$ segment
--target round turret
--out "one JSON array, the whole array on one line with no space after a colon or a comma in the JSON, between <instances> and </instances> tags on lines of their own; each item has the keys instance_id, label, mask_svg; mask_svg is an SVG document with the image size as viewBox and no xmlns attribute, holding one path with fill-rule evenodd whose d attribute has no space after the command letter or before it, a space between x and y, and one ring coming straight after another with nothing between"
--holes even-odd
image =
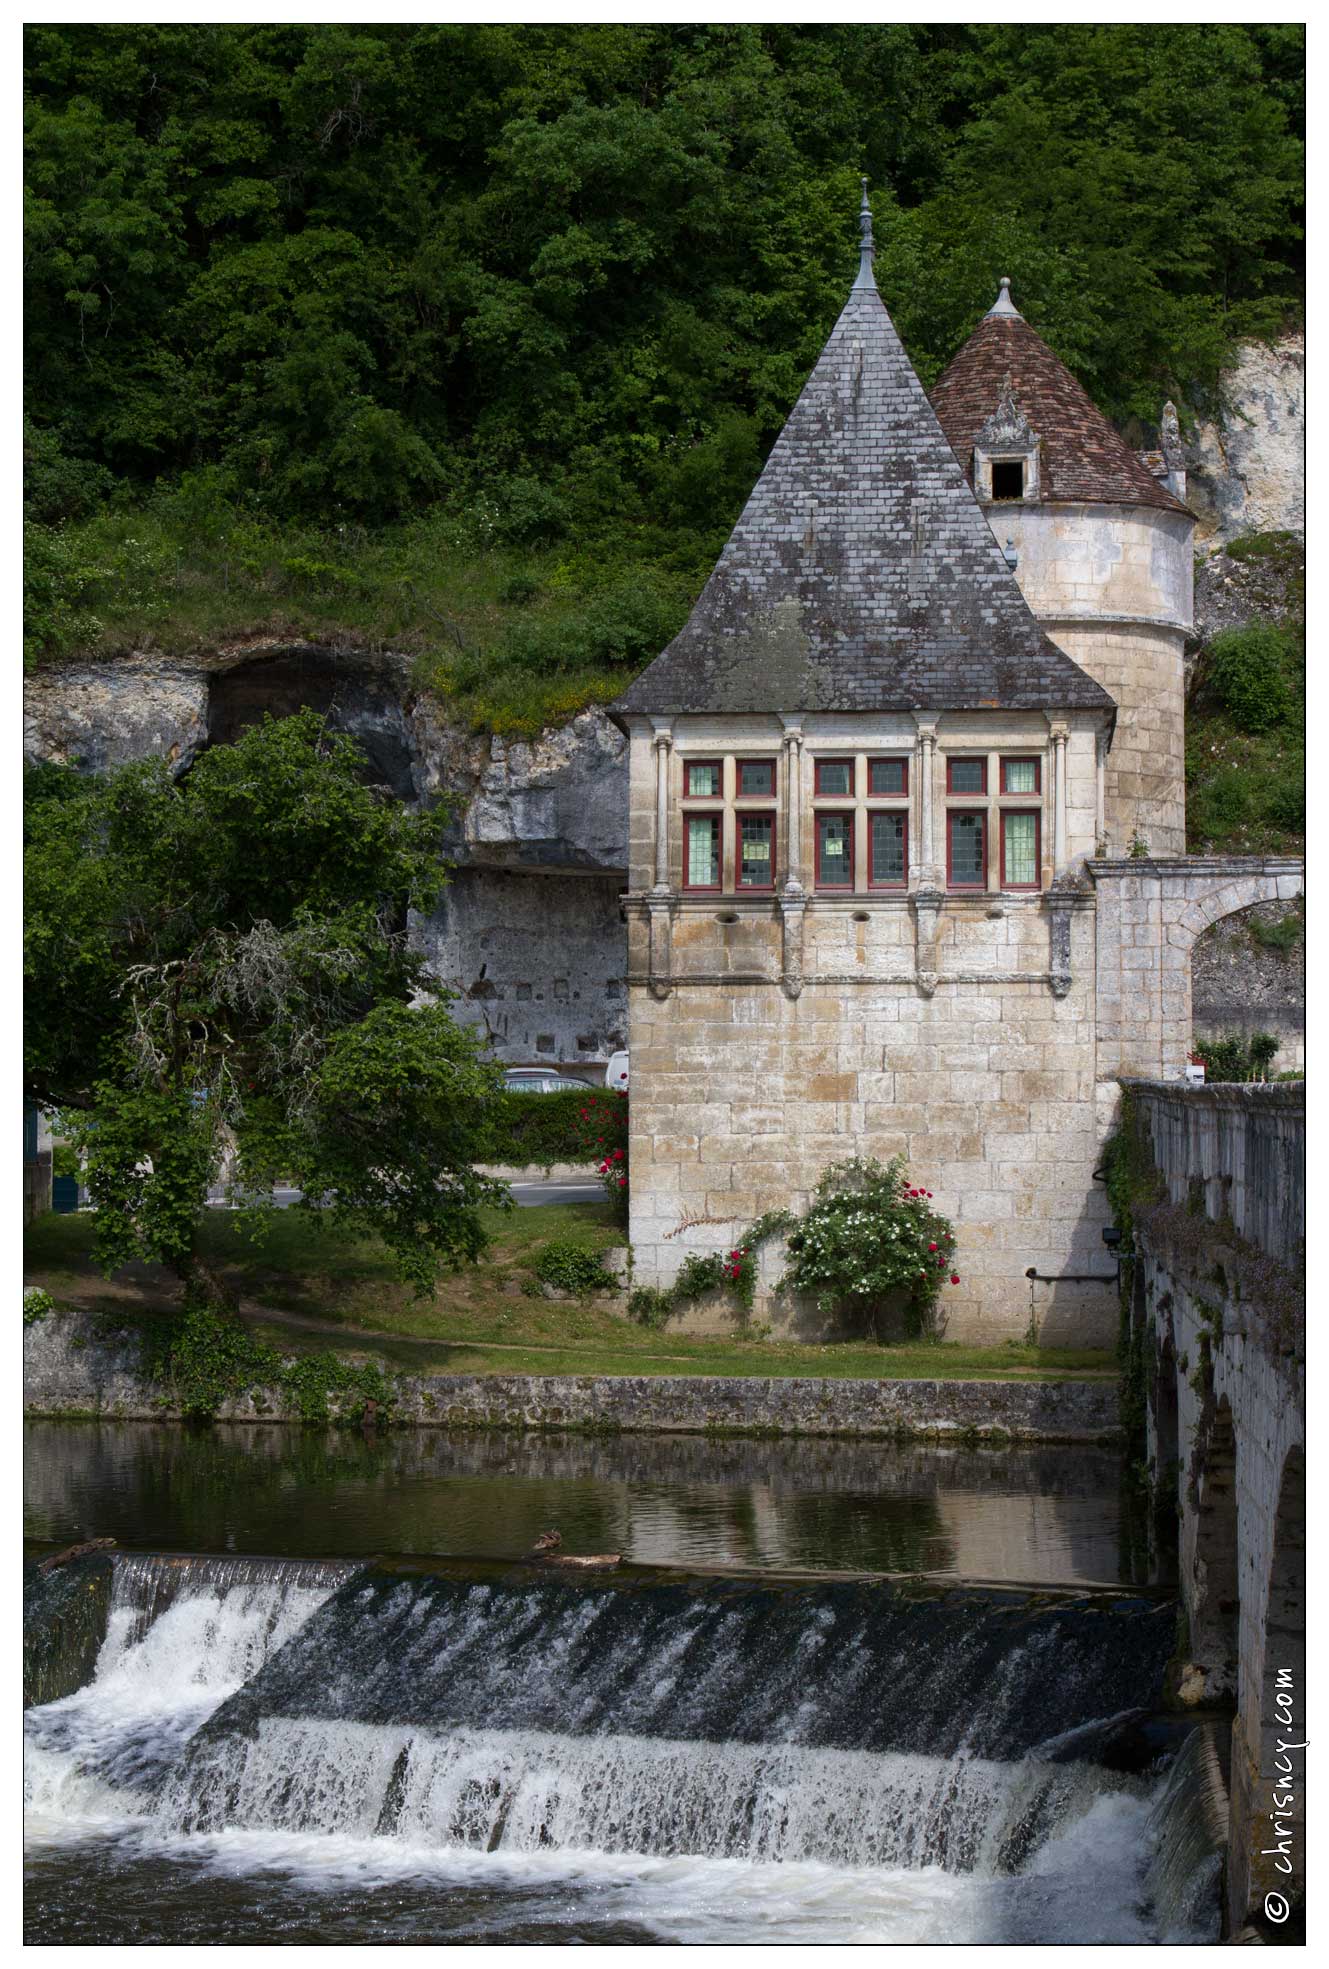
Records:
<instances>
[{"instance_id":1,"label":"round turret","mask_svg":"<svg viewBox=\"0 0 1329 1969\"><path fill-rule=\"evenodd\" d=\"M1018 313L1004 277L998 299L933 388L933 408L1033 611L1049 635L1115 698L1119 714L1105 764L1104 836L1099 850L1119 854L1142 842L1155 854L1184 853L1184 645L1192 624L1192 515L1183 503L1184 476L1172 426L1165 414L1163 450L1144 458L1132 451L1056 355Z\"/></svg>"}]
</instances>

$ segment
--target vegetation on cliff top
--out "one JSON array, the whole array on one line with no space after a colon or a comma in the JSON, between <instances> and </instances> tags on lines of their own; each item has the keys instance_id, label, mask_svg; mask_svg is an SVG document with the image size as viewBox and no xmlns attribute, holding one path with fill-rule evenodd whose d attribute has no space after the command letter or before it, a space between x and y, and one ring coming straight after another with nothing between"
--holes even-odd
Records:
<instances>
[{"instance_id":1,"label":"vegetation on cliff top","mask_svg":"<svg viewBox=\"0 0 1329 1969\"><path fill-rule=\"evenodd\" d=\"M880 282L919 372L930 381L1011 273L1025 311L1106 408L1143 438L1165 395L1193 403L1212 391L1235 338L1276 330L1299 306L1303 32L1288 25L663 26L48 24L27 29L30 656L154 639L171 648L257 631L336 632L416 649L423 677L484 725L523 730L617 689L680 623L841 305L853 267L858 170L872 179Z\"/></svg>"}]
</instances>

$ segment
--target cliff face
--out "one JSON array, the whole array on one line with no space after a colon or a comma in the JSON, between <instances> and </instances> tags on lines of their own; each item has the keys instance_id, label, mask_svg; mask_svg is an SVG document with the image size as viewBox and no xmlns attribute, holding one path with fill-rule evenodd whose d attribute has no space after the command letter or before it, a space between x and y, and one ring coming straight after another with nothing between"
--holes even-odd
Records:
<instances>
[{"instance_id":1,"label":"cliff face","mask_svg":"<svg viewBox=\"0 0 1329 1969\"><path fill-rule=\"evenodd\" d=\"M1187 502L1198 516L1196 543L1201 552L1246 534L1286 531L1304 534L1305 337L1295 333L1271 345L1255 342L1244 345L1236 366L1224 376L1225 410L1216 418L1200 423L1187 446Z\"/></svg>"},{"instance_id":2,"label":"cliff face","mask_svg":"<svg viewBox=\"0 0 1329 1969\"><path fill-rule=\"evenodd\" d=\"M625 937L617 899L626 882L627 764L623 735L595 708L530 743L474 735L450 725L438 704L414 690L407 660L328 646L253 640L189 662L145 654L39 672L28 680L25 710L25 756L103 770L138 758L162 757L183 774L207 744L227 742L266 713L281 717L309 704L362 744L372 779L400 799L422 802L449 795L454 814L447 845L455 873L438 909L413 927L438 983L457 994L455 1016L486 1030L500 1059L548 1063L602 1060L626 1042Z\"/></svg>"}]
</instances>

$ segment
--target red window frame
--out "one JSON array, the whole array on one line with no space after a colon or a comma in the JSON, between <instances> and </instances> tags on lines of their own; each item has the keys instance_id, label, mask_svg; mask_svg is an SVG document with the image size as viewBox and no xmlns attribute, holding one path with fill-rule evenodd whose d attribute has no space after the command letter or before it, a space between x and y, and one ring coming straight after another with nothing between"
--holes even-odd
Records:
<instances>
[{"instance_id":1,"label":"red window frame","mask_svg":"<svg viewBox=\"0 0 1329 1969\"><path fill-rule=\"evenodd\" d=\"M778 795L778 760L773 756L738 756L735 761L735 800L775 800ZM770 766L771 772L771 787L767 793L745 793L742 788L742 778L743 768L750 765Z\"/></svg>"},{"instance_id":2,"label":"red window frame","mask_svg":"<svg viewBox=\"0 0 1329 1969\"><path fill-rule=\"evenodd\" d=\"M855 817L853 811L819 811L815 814L815 887L835 893L853 892L855 885ZM824 879L822 871L822 824L830 820L840 820L846 823L848 836L848 881L831 883Z\"/></svg>"},{"instance_id":3,"label":"red window frame","mask_svg":"<svg viewBox=\"0 0 1329 1969\"><path fill-rule=\"evenodd\" d=\"M907 756L895 755L885 755L868 759L867 764L868 781L866 797L870 800L907 798L909 794L909 760ZM903 784L897 791L885 793L873 790L872 781L873 768L880 765L899 765L902 770Z\"/></svg>"},{"instance_id":4,"label":"red window frame","mask_svg":"<svg viewBox=\"0 0 1329 1969\"><path fill-rule=\"evenodd\" d=\"M736 893L757 893L771 891L776 885L776 861L778 849L778 829L777 812L775 808L744 807L735 813L734 854L734 888ZM769 820L771 833L770 880L764 883L744 882L742 878L742 825L748 819Z\"/></svg>"},{"instance_id":5,"label":"red window frame","mask_svg":"<svg viewBox=\"0 0 1329 1969\"><path fill-rule=\"evenodd\" d=\"M724 813L714 808L686 809L682 810L683 825L682 834L682 888L694 892L717 893L723 890L724 860ZM716 858L718 873L718 881L708 884L694 883L689 878L689 849L688 832L689 822L695 819L707 819L715 825L718 851Z\"/></svg>"},{"instance_id":6,"label":"red window frame","mask_svg":"<svg viewBox=\"0 0 1329 1969\"><path fill-rule=\"evenodd\" d=\"M946 822L946 848L947 886L963 892L979 893L987 889L988 882L988 861L989 851L987 813L980 810L952 809L947 811ZM980 823L982 848L981 875L979 882L955 882L953 870L953 822L961 819L975 819Z\"/></svg>"},{"instance_id":7,"label":"red window frame","mask_svg":"<svg viewBox=\"0 0 1329 1969\"><path fill-rule=\"evenodd\" d=\"M1003 796L1031 798L1042 793L1041 770L1041 758L1036 755L1012 755L1008 757L1004 756L1000 760L1001 792ZM1035 781L1033 789L1020 791L1010 787L1007 782L1007 768L1014 764L1033 764Z\"/></svg>"},{"instance_id":8,"label":"red window frame","mask_svg":"<svg viewBox=\"0 0 1329 1969\"><path fill-rule=\"evenodd\" d=\"M1036 891L1042 888L1041 812L1031 807L1003 809L1000 816L1000 863L1002 888L1018 891ZM1006 826L1008 814L1017 818L1032 817L1034 824L1034 856L1035 880L1028 883L1016 883L1008 880L1006 874Z\"/></svg>"},{"instance_id":9,"label":"red window frame","mask_svg":"<svg viewBox=\"0 0 1329 1969\"><path fill-rule=\"evenodd\" d=\"M814 762L814 797L833 799L856 799L856 758L852 755L836 755L816 758ZM848 766L849 774L849 784L847 792L824 792L821 781L824 766Z\"/></svg>"},{"instance_id":10,"label":"red window frame","mask_svg":"<svg viewBox=\"0 0 1329 1969\"><path fill-rule=\"evenodd\" d=\"M986 755L967 755L947 756L947 794L959 797L972 798L986 796L988 789L988 763ZM976 764L980 765L980 785L976 788L957 788L953 783L954 769L957 764Z\"/></svg>"},{"instance_id":11,"label":"red window frame","mask_svg":"<svg viewBox=\"0 0 1329 1969\"><path fill-rule=\"evenodd\" d=\"M887 809L870 810L867 816L869 873L868 882L870 888L904 890L908 883L909 857L909 833L907 812L903 810ZM894 819L901 825L902 859L902 874L898 877L878 879L875 862L874 823L878 820Z\"/></svg>"},{"instance_id":12,"label":"red window frame","mask_svg":"<svg viewBox=\"0 0 1329 1969\"><path fill-rule=\"evenodd\" d=\"M724 799L725 773L725 762L723 757L686 757L683 761L683 794L685 799L720 800ZM701 794L693 792L690 784L691 774L693 767L718 768L719 774L719 790L713 794Z\"/></svg>"}]
</instances>

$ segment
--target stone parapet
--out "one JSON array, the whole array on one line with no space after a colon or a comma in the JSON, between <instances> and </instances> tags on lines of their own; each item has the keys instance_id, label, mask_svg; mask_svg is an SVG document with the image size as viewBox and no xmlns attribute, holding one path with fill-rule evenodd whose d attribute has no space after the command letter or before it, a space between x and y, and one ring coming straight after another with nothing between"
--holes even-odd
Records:
<instances>
[{"instance_id":1,"label":"stone parapet","mask_svg":"<svg viewBox=\"0 0 1329 1969\"><path fill-rule=\"evenodd\" d=\"M1305 1236L1305 1083L1244 1084L1220 1083L1195 1088L1181 1083L1125 1082L1148 1136L1155 1164L1165 1178L1173 1204L1189 1203L1199 1183L1204 1214L1216 1222L1228 1216L1239 1235L1291 1269L1300 1266Z\"/></svg>"}]
</instances>

